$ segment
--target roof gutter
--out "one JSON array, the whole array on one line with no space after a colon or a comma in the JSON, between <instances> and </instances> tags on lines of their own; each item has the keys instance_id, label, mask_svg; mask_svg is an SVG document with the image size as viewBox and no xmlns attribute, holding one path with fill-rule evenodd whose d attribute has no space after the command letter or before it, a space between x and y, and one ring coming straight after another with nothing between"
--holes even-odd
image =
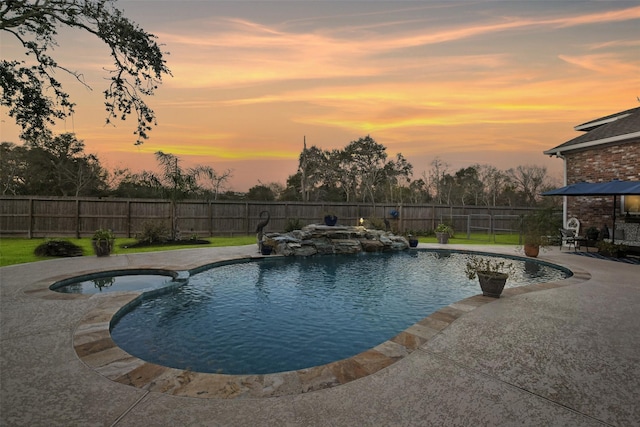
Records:
<instances>
[{"instance_id":1,"label":"roof gutter","mask_svg":"<svg viewBox=\"0 0 640 427\"><path fill-rule=\"evenodd\" d=\"M563 149L559 147L544 151L543 153L549 155L553 156L554 155L560 157L562 153L565 153L571 151L595 146L610 143L619 142L636 138L640 138L640 131L629 133L627 134L619 135L607 138L595 140L568 146Z\"/></svg>"}]
</instances>

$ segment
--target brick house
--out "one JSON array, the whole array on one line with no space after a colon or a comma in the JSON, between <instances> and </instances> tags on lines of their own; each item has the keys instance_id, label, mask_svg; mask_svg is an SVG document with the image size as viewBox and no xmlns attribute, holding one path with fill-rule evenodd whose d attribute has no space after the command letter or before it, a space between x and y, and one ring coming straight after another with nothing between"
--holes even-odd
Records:
<instances>
[{"instance_id":1,"label":"brick house","mask_svg":"<svg viewBox=\"0 0 640 427\"><path fill-rule=\"evenodd\" d=\"M640 106L577 125L574 129L585 133L577 137L544 152L544 154L564 159L564 185L580 182L604 182L616 179L628 181L640 181ZM613 222L613 197L573 196L564 199L564 222L568 218L577 217L581 224L581 232L592 226L600 228L605 224L611 229ZM617 201L616 222L635 221L640 220L640 196L627 196Z\"/></svg>"}]
</instances>

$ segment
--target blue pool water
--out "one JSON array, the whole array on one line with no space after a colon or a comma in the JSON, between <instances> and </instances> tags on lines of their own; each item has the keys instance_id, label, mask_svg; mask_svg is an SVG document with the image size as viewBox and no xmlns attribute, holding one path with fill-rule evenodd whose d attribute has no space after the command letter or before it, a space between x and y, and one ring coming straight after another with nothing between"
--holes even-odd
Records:
<instances>
[{"instance_id":1,"label":"blue pool water","mask_svg":"<svg viewBox=\"0 0 640 427\"><path fill-rule=\"evenodd\" d=\"M156 289L164 286L173 281L173 277L168 275L158 274L116 273L110 272L89 275L81 278L62 281L52 285L49 289L62 293L73 293L88 294L147 290Z\"/></svg>"},{"instance_id":2,"label":"blue pool water","mask_svg":"<svg viewBox=\"0 0 640 427\"><path fill-rule=\"evenodd\" d=\"M433 312L456 301L481 293L477 280L468 280L463 271L468 255L452 252L412 251L392 254L367 254L352 256L318 256L298 259L277 257L216 267L194 275L187 284L170 293L148 298L113 322L111 333L114 341L127 352L144 360L166 366L202 372L218 372L230 374L259 374L295 370L324 364L352 356L382 343ZM507 287L557 280L568 276L564 271L532 261L511 260L519 272L509 278Z\"/></svg>"}]
</instances>

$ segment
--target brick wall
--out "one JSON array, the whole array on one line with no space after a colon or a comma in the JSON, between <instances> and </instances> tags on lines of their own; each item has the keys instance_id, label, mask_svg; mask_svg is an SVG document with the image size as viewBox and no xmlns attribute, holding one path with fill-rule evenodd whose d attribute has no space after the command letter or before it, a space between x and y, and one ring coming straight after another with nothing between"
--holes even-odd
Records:
<instances>
[{"instance_id":1,"label":"brick wall","mask_svg":"<svg viewBox=\"0 0 640 427\"><path fill-rule=\"evenodd\" d=\"M567 184L583 181L590 182L605 182L614 179L640 181L640 138L629 142L596 147L579 151L566 153ZM581 197L568 197L567 208L567 218L576 217L581 221L580 235L589 227L594 226L600 229L605 223L611 230L613 222L613 197ZM620 197L618 197L616 214L617 220L620 215Z\"/></svg>"}]
</instances>

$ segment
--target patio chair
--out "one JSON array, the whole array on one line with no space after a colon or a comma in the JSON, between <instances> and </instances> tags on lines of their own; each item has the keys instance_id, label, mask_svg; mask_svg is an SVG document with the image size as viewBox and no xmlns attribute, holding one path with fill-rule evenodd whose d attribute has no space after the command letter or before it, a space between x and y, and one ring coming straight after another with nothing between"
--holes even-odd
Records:
<instances>
[{"instance_id":1,"label":"patio chair","mask_svg":"<svg viewBox=\"0 0 640 427\"><path fill-rule=\"evenodd\" d=\"M561 234L561 242L560 249L561 251L563 246L567 246L570 249L572 245L573 247L575 252L577 250L576 245L576 235L573 229L569 229L561 228L559 230Z\"/></svg>"},{"instance_id":2,"label":"patio chair","mask_svg":"<svg viewBox=\"0 0 640 427\"><path fill-rule=\"evenodd\" d=\"M579 230L580 232L580 223L578 219L574 217L568 219L565 228L569 230L573 230L574 234L574 237L578 237L580 235Z\"/></svg>"}]
</instances>

